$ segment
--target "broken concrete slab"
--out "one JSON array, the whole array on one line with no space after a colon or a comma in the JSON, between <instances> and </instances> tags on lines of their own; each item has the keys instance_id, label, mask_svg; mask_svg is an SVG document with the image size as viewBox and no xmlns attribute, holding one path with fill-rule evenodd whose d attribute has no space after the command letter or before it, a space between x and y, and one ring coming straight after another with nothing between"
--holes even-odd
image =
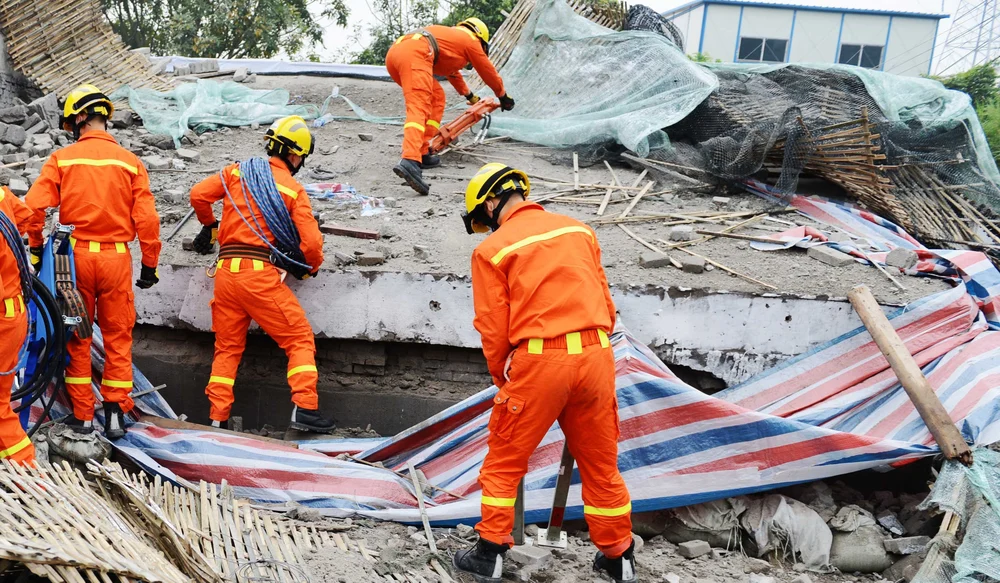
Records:
<instances>
[{"instance_id":1,"label":"broken concrete slab","mask_svg":"<svg viewBox=\"0 0 1000 583\"><path fill-rule=\"evenodd\" d=\"M357 263L360 266L375 266L383 264L385 261L385 255L377 252L366 252L358 256Z\"/></svg>"},{"instance_id":2,"label":"broken concrete slab","mask_svg":"<svg viewBox=\"0 0 1000 583\"><path fill-rule=\"evenodd\" d=\"M41 117L36 113L31 113L25 120L20 123L21 127L27 130L42 121Z\"/></svg>"},{"instance_id":3,"label":"broken concrete slab","mask_svg":"<svg viewBox=\"0 0 1000 583\"><path fill-rule=\"evenodd\" d=\"M690 225L677 225L672 227L669 233L669 240L674 241L688 241L693 240L698 236L694 231L694 227Z\"/></svg>"},{"instance_id":4,"label":"broken concrete slab","mask_svg":"<svg viewBox=\"0 0 1000 583\"><path fill-rule=\"evenodd\" d=\"M850 264L854 262L854 257L836 250L826 245L818 245L809 248L807 252L808 256L834 267L842 267Z\"/></svg>"},{"instance_id":5,"label":"broken concrete slab","mask_svg":"<svg viewBox=\"0 0 1000 583\"><path fill-rule=\"evenodd\" d=\"M712 203L718 207L722 207L729 204L731 200L730 198L726 197L717 196L712 198Z\"/></svg>"},{"instance_id":6,"label":"broken concrete slab","mask_svg":"<svg viewBox=\"0 0 1000 583\"><path fill-rule=\"evenodd\" d=\"M341 266L351 265L357 262L356 256L351 255L340 252L335 252L334 255L335 264Z\"/></svg>"},{"instance_id":7,"label":"broken concrete slab","mask_svg":"<svg viewBox=\"0 0 1000 583\"><path fill-rule=\"evenodd\" d=\"M684 558L691 559L707 554L711 552L711 547L708 542L701 540L694 540L681 543L678 546L678 554Z\"/></svg>"},{"instance_id":8,"label":"broken concrete slab","mask_svg":"<svg viewBox=\"0 0 1000 583\"><path fill-rule=\"evenodd\" d=\"M904 534L904 527L895 513L890 510L885 510L877 515L876 519L879 524L893 534L899 536Z\"/></svg>"},{"instance_id":9,"label":"broken concrete slab","mask_svg":"<svg viewBox=\"0 0 1000 583\"><path fill-rule=\"evenodd\" d=\"M914 536L901 538L884 539L883 543L885 550L891 553L899 555L911 555L925 552L930 542L929 536Z\"/></svg>"},{"instance_id":10,"label":"broken concrete slab","mask_svg":"<svg viewBox=\"0 0 1000 583\"><path fill-rule=\"evenodd\" d=\"M649 251L651 252L642 253L639 258L639 265L644 268L658 268L671 266L672 264L668 255L661 253Z\"/></svg>"},{"instance_id":11,"label":"broken concrete slab","mask_svg":"<svg viewBox=\"0 0 1000 583\"><path fill-rule=\"evenodd\" d=\"M245 83L249 77L249 73L247 67L239 67L235 70L232 81L239 83Z\"/></svg>"},{"instance_id":12,"label":"broken concrete slab","mask_svg":"<svg viewBox=\"0 0 1000 583\"><path fill-rule=\"evenodd\" d=\"M367 133L359 133L358 136L361 141L371 142L374 138L373 134Z\"/></svg>"},{"instance_id":13,"label":"broken concrete slab","mask_svg":"<svg viewBox=\"0 0 1000 583\"><path fill-rule=\"evenodd\" d=\"M685 256L680 258L681 270L690 273L702 273L706 270L707 264L704 258L692 256Z\"/></svg>"},{"instance_id":14,"label":"broken concrete slab","mask_svg":"<svg viewBox=\"0 0 1000 583\"><path fill-rule=\"evenodd\" d=\"M200 161L201 153L196 150L185 148L178 148L175 152L178 158L190 162L196 163Z\"/></svg>"},{"instance_id":15,"label":"broken concrete slab","mask_svg":"<svg viewBox=\"0 0 1000 583\"><path fill-rule=\"evenodd\" d=\"M552 551L546 548L532 545L518 545L509 549L506 555L511 561L522 565L543 566L551 560L552 555Z\"/></svg>"},{"instance_id":16,"label":"broken concrete slab","mask_svg":"<svg viewBox=\"0 0 1000 583\"><path fill-rule=\"evenodd\" d=\"M889 252L886 258L886 264L890 266L902 269L909 269L914 267L917 263L919 259L917 252L913 250L898 247Z\"/></svg>"},{"instance_id":17,"label":"broken concrete slab","mask_svg":"<svg viewBox=\"0 0 1000 583\"><path fill-rule=\"evenodd\" d=\"M3 164L7 165L16 163L21 162L27 162L30 157L27 153L21 152L15 152L17 153L7 154L2 157Z\"/></svg>"},{"instance_id":18,"label":"broken concrete slab","mask_svg":"<svg viewBox=\"0 0 1000 583\"><path fill-rule=\"evenodd\" d=\"M16 105L11 107L0 109L0 121L10 124L18 124L23 122L27 117L29 113L28 107L25 105Z\"/></svg>"},{"instance_id":19,"label":"broken concrete slab","mask_svg":"<svg viewBox=\"0 0 1000 583\"><path fill-rule=\"evenodd\" d=\"M751 574L764 574L772 572L772 566L768 561L761 559L748 556L746 565L744 567L744 573Z\"/></svg>"},{"instance_id":20,"label":"broken concrete slab","mask_svg":"<svg viewBox=\"0 0 1000 583\"><path fill-rule=\"evenodd\" d=\"M154 134L144 134L139 137L139 141L147 145L163 150L174 150L176 146L172 137L168 135Z\"/></svg>"},{"instance_id":21,"label":"broken concrete slab","mask_svg":"<svg viewBox=\"0 0 1000 583\"><path fill-rule=\"evenodd\" d=\"M145 156L141 158L142 162L146 165L147 169L152 170L165 170L171 168L171 160L163 156Z\"/></svg>"}]
</instances>

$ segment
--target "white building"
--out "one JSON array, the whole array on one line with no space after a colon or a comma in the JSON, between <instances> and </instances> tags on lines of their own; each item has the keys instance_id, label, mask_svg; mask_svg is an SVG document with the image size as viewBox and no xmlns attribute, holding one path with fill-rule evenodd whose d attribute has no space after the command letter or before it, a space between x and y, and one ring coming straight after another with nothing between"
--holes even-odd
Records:
<instances>
[{"instance_id":1,"label":"white building","mask_svg":"<svg viewBox=\"0 0 1000 583\"><path fill-rule=\"evenodd\" d=\"M720 0L697 0L664 13L684 34L688 54L697 52L725 62L804 63L843 63L905 75L929 74L939 21L949 15L793 5L766 1Z\"/></svg>"}]
</instances>

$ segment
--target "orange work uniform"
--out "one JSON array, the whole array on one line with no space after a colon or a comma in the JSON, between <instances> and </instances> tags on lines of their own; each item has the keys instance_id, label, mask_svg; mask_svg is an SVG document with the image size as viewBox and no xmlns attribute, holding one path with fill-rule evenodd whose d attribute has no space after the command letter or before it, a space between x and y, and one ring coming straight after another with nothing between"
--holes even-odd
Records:
<instances>
[{"instance_id":1,"label":"orange work uniform","mask_svg":"<svg viewBox=\"0 0 1000 583\"><path fill-rule=\"evenodd\" d=\"M246 335L252 319L286 352L288 359L287 377L292 393L292 402L300 408L314 410L318 408L318 374L315 361L315 341L311 326L295 295L283 281L283 273L271 263L260 259L235 257L218 261L216 270L214 296L211 302L213 329L216 335L213 365L206 393L210 401L210 418L214 421L228 421L234 399L233 387L246 342ZM233 163L222 170L222 176L216 174L196 184L190 194L192 206L203 226L216 222L212 206L215 201L223 200L222 217L219 226L218 241L222 250L228 245L252 246L267 251L267 247L242 220L225 193L222 177L242 216L253 224L240 181L239 166ZM323 239L304 187L293 178L284 161L272 156L270 165L276 184L300 236L305 262L315 270L323 263ZM260 212L254 206L253 213L269 240L274 239Z\"/></svg>"},{"instance_id":2,"label":"orange work uniform","mask_svg":"<svg viewBox=\"0 0 1000 583\"><path fill-rule=\"evenodd\" d=\"M25 303L22 294L20 273L13 252L0 240L0 340L0 372L11 371L18 363L19 353L28 332L28 321ZM13 412L10 401L14 376L10 375L0 375L0 460L5 459L16 462L29 463L34 461L34 448L21 425L18 415ZM24 235L30 210L5 186L0 189L0 210Z\"/></svg>"},{"instance_id":3,"label":"orange work uniform","mask_svg":"<svg viewBox=\"0 0 1000 583\"><path fill-rule=\"evenodd\" d=\"M503 81L483 49L480 41L468 28L431 25L424 29L434 37L438 47L436 58L429 40L419 33L412 33L399 38L388 51L386 58L386 67L391 77L403 90L406 107L406 118L404 126L403 158L420 162L423 155L427 153L429 141L438 133L446 103L445 92L433 76L446 77L460 95L467 95L470 91L461 74L460 70L470 63L499 98L505 93Z\"/></svg>"},{"instance_id":4,"label":"orange work uniform","mask_svg":"<svg viewBox=\"0 0 1000 583\"><path fill-rule=\"evenodd\" d=\"M91 130L80 137L77 142L56 151L49 158L24 199L32 214L28 227L29 242L32 247L42 245L46 208L59 207L59 223L75 226L72 238L77 288L82 296L88 316L100 326L107 357L100 391L104 401L119 404L125 414L132 409L132 332L135 322L135 313L131 254L127 245L138 236L143 266L157 268L161 247L160 222L150 190L148 173L138 157L121 146L105 131ZM90 340L74 336L66 343L70 359L66 372L65 382L77 420L93 420L95 400L92 390Z\"/></svg>"},{"instance_id":5,"label":"orange work uniform","mask_svg":"<svg viewBox=\"0 0 1000 583\"><path fill-rule=\"evenodd\" d=\"M499 388L489 422L488 450L479 477L482 493L482 520L476 527L481 537L496 544L513 544L514 507L518 483L527 471L528 458L557 419L581 473L585 517L594 543L609 558L618 558L631 545L631 499L617 467L618 423L614 359L608 338L615 325L615 310L601 262L599 245L593 230L572 218L544 211L539 204L519 201L498 229L475 249L472 259L472 279L475 313L474 325L482 337L483 350L493 379Z\"/></svg>"}]
</instances>

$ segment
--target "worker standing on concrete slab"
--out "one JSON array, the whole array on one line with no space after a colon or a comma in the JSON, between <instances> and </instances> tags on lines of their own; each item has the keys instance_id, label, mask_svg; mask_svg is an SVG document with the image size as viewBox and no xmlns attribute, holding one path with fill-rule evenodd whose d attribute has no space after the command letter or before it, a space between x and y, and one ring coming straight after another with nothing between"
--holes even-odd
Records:
<instances>
[{"instance_id":1,"label":"worker standing on concrete slab","mask_svg":"<svg viewBox=\"0 0 1000 583\"><path fill-rule=\"evenodd\" d=\"M507 95L501 78L488 58L489 29L479 18L469 18L452 27L433 25L401 37L395 41L386 56L386 66L391 77L403 90L406 107L402 159L393 171L421 195L428 195L429 188L422 176L422 169L440 166L439 156L429 153L428 145L431 139L438 134L446 104L446 97L443 89L434 76L446 77L454 88L472 105L480 99L469 88L462 76L461 69L471 64L500 100L501 109L505 111L514 108L514 100Z\"/></svg>"},{"instance_id":2,"label":"worker standing on concrete slab","mask_svg":"<svg viewBox=\"0 0 1000 583\"><path fill-rule=\"evenodd\" d=\"M541 206L526 200L531 189L526 173L498 163L484 165L467 186L465 223L468 233L494 231L475 250L472 257L472 281L476 328L481 334L484 355L498 390L489 423L488 451L480 473L482 521L475 527L481 537L474 547L455 553L455 568L474 574L479 582L499 583L504 553L513 542L516 494L530 456L557 419L580 470L585 516L593 543L599 548L593 569L606 572L617 582L636 582L631 525L631 499L617 467L618 411L615 389L615 362L608 335L614 328L616 313L602 265L599 246L593 230L574 219L545 211Z\"/></svg>"},{"instance_id":3,"label":"worker standing on concrete slab","mask_svg":"<svg viewBox=\"0 0 1000 583\"><path fill-rule=\"evenodd\" d=\"M28 333L28 318L24 293L30 286L30 261L20 240L14 241L16 248L11 248L5 237L0 234L0 336L3 340L0 344L0 460L8 460L13 462L30 463L34 461L34 447L23 429L18 415L12 411L10 400L14 377L19 365L21 351ZM31 213L27 206L10 191L6 185L0 188L0 222L4 222L6 227L12 227L16 238L26 234L26 225Z\"/></svg>"},{"instance_id":4,"label":"worker standing on concrete slab","mask_svg":"<svg viewBox=\"0 0 1000 583\"><path fill-rule=\"evenodd\" d=\"M297 115L276 120L266 134L266 151L270 160L252 159L225 167L222 171L196 184L190 192L191 203L203 228L194 241L195 252L210 254L217 239L220 246L215 276L214 299L210 302L216 339L212 373L205 391L211 401L210 418L217 427L228 421L234 399L235 377L245 348L248 329L253 319L288 355L287 379L291 388L293 407L290 428L304 431L327 432L334 430L334 421L319 412L314 334L305 313L293 292L284 282L287 272L302 280L317 275L323 260L323 239L304 187L293 178L313 149L313 138L304 120ZM285 251L299 258L296 266L283 261L272 249L281 244L274 234L294 229L301 241L299 248ZM223 199L222 223L215 219L211 204ZM275 207L284 213L268 216L261 210ZM290 221L286 229L279 228L279 218Z\"/></svg>"},{"instance_id":5,"label":"worker standing on concrete slab","mask_svg":"<svg viewBox=\"0 0 1000 583\"><path fill-rule=\"evenodd\" d=\"M24 199L32 214L27 228L33 256L41 257L46 208L59 207L59 223L75 227L72 237L76 283L88 317L98 323L103 337L106 359L101 385L106 437L115 439L125 435L124 415L134 407L130 394L133 387L132 364L132 332L135 322L132 259L128 244L138 236L141 253L141 270L136 286L145 290L159 281L157 269L161 247L160 222L150 190L148 173L138 157L118 144L107 131L107 125L115 110L110 99L93 85L82 85L69 93L64 102L61 121L64 129L74 135L77 142L53 152ZM65 383L73 405L73 414L65 423L80 433L91 433L95 403L91 374L91 338L82 339L75 335L66 343L70 361L66 369Z\"/></svg>"}]
</instances>

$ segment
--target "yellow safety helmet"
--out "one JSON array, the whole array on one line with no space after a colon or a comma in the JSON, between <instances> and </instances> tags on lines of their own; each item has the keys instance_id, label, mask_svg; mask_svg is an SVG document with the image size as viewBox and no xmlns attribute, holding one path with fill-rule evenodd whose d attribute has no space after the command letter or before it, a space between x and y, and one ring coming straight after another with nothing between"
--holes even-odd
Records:
<instances>
[{"instance_id":1,"label":"yellow safety helmet","mask_svg":"<svg viewBox=\"0 0 1000 583\"><path fill-rule=\"evenodd\" d=\"M470 181L466 189L465 200L466 212L462 214L468 233L483 233L499 227L497 220L487 214L484 203L488 198L495 197L503 198L493 215L497 215L506 201L509 194L520 192L527 199L530 192L530 181L525 172L512 168L501 163L488 163L480 168Z\"/></svg>"},{"instance_id":2,"label":"yellow safety helmet","mask_svg":"<svg viewBox=\"0 0 1000 583\"><path fill-rule=\"evenodd\" d=\"M76 127L75 120L76 116L82 113L90 115L101 115L109 119L114 115L114 107L110 99L93 84L84 84L71 91L64 100L61 124L66 131L74 132Z\"/></svg>"},{"instance_id":3,"label":"yellow safety helmet","mask_svg":"<svg viewBox=\"0 0 1000 583\"><path fill-rule=\"evenodd\" d=\"M314 148L314 140L304 119L300 116L287 116L274 121L265 134L267 153L271 156L281 156L288 153L294 153L304 158L312 153Z\"/></svg>"},{"instance_id":4,"label":"yellow safety helmet","mask_svg":"<svg viewBox=\"0 0 1000 583\"><path fill-rule=\"evenodd\" d=\"M490 39L490 32L488 27L481 19L474 17L470 17L458 23L458 26L464 27L472 31L475 36L483 43L488 43Z\"/></svg>"}]
</instances>

